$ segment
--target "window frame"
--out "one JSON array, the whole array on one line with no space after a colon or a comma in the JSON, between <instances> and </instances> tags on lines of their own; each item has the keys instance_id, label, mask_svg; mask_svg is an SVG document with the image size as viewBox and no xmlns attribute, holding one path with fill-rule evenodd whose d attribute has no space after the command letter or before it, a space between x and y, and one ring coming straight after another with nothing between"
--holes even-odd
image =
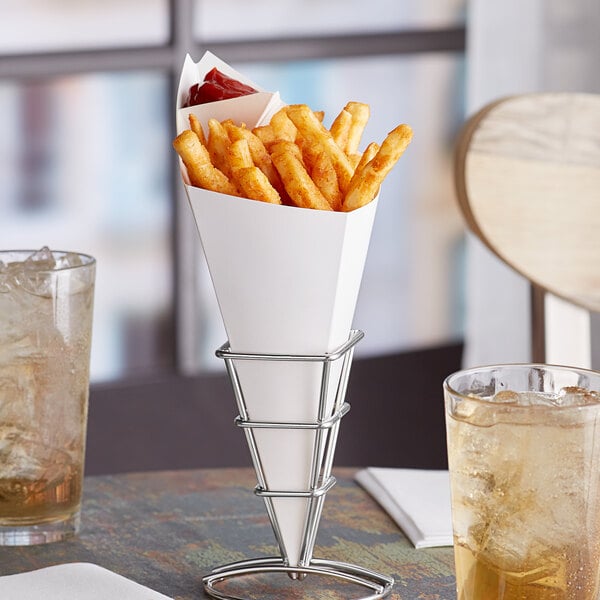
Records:
<instances>
[{"instance_id":1,"label":"window frame","mask_svg":"<svg viewBox=\"0 0 600 600\"><path fill-rule=\"evenodd\" d=\"M169 0L168 8L170 36L165 46L114 48L102 48L90 50L8 55L0 56L0 80L20 81L91 72L142 70L162 71L168 75L170 97L175 99L181 66L187 53L198 58L208 49L227 62L237 63L267 61L274 62L439 52L446 53L464 53L466 45L466 26L429 29L408 29L372 34L326 35L212 42L208 44L195 38L193 29L196 0ZM174 153L171 174L171 258L173 270L172 285L173 310L172 314L174 338L173 349L176 376L197 373L195 328L189 325L195 321L197 268L195 264L196 230L187 210L185 194L179 178L177 158ZM175 133L174 117L170 114L168 118L174 137ZM126 375L119 383L129 379Z\"/></svg>"}]
</instances>

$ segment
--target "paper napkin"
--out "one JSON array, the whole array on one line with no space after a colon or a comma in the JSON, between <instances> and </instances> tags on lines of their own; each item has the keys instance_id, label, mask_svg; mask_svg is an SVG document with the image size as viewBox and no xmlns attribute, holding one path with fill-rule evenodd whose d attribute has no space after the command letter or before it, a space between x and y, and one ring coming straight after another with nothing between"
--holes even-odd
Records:
<instances>
[{"instance_id":1,"label":"paper napkin","mask_svg":"<svg viewBox=\"0 0 600 600\"><path fill-rule=\"evenodd\" d=\"M417 548L444 546L452 546L453 542L448 471L387 468L367 468L358 472L355 477L356 481L370 493L394 520Z\"/></svg>"},{"instance_id":2,"label":"paper napkin","mask_svg":"<svg viewBox=\"0 0 600 600\"><path fill-rule=\"evenodd\" d=\"M0 599L5 600L132 600L171 600L170 598L97 565L89 563L70 563L45 568L34 571L0 577Z\"/></svg>"}]
</instances>

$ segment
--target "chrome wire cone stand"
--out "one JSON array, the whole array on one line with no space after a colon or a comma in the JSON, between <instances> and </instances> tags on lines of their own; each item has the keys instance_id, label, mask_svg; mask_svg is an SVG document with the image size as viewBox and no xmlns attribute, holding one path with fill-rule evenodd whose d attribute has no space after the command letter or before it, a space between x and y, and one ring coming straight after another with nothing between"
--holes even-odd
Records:
<instances>
[{"instance_id":1,"label":"chrome wire cone stand","mask_svg":"<svg viewBox=\"0 0 600 600\"><path fill-rule=\"evenodd\" d=\"M332 352L319 355L305 355L238 353L231 351L228 342L216 351L216 355L224 360L233 388L239 414L234 423L245 432L258 482L254 492L257 496L262 497L281 553L280 557L249 559L217 567L203 579L205 589L211 596L224 600L245 600L237 596L232 596L214 587L223 581L248 575L272 573L286 573L290 578L302 580L310 574L332 577L367 588L371 594L363 596L359 600L372 600L383 598L389 594L394 582L392 578L358 566L342 562L313 558L313 551L325 496L337 482L331 473L340 420L350 409L350 405L344 401L355 344L364 337L363 331L353 330L347 342ZM322 363L320 384L318 417L315 422L283 422L250 420L248 408L241 385L236 361L288 361ZM273 490L268 487L255 433L262 429L287 430L307 430L315 432L309 488L301 491ZM281 529L273 501L278 498L305 498L308 504L307 516L303 532L300 559L297 565L291 565L287 555ZM332 366L337 360L342 362L335 382L335 394L332 409L327 401L332 375Z\"/></svg>"}]
</instances>

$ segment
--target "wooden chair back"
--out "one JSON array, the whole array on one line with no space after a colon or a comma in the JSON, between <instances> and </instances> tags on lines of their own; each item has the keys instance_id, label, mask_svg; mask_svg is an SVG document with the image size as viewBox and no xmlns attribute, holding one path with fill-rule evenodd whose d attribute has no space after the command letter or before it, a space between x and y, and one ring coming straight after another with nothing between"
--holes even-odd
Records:
<instances>
[{"instance_id":1,"label":"wooden chair back","mask_svg":"<svg viewBox=\"0 0 600 600\"><path fill-rule=\"evenodd\" d=\"M458 201L468 226L499 258L531 282L534 290L533 300L534 354L540 359L540 346L543 340L543 299L546 292L590 311L600 311L600 96L591 94L559 93L540 93L503 98L486 106L471 118L463 127L455 153L455 178Z\"/></svg>"}]
</instances>

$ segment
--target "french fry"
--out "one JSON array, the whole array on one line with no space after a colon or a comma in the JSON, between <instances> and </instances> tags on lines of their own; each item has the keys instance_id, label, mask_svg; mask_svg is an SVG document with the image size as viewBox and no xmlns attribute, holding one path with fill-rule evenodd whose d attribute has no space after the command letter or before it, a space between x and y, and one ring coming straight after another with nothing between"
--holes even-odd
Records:
<instances>
[{"instance_id":1,"label":"french fry","mask_svg":"<svg viewBox=\"0 0 600 600\"><path fill-rule=\"evenodd\" d=\"M227 149L227 161L230 169L234 177L237 170L243 169L254 166L247 141L244 139L240 139L231 143Z\"/></svg>"},{"instance_id":2,"label":"french fry","mask_svg":"<svg viewBox=\"0 0 600 600\"><path fill-rule=\"evenodd\" d=\"M389 133L375 156L362 168L357 170L351 181L343 201L342 210L348 212L356 209L370 202L376 195L383 180L407 148L412 138L412 130L407 124L401 124Z\"/></svg>"},{"instance_id":3,"label":"french fry","mask_svg":"<svg viewBox=\"0 0 600 600\"><path fill-rule=\"evenodd\" d=\"M293 203L297 206L304 208L310 208L324 210L332 210L328 202L315 184L306 170L298 153L293 148L298 149L296 145L290 142L278 142L274 147L271 157L275 166L279 173L285 188Z\"/></svg>"},{"instance_id":4,"label":"french fry","mask_svg":"<svg viewBox=\"0 0 600 600\"><path fill-rule=\"evenodd\" d=\"M300 150L303 162L308 172L312 172L313 167L317 161L318 156L322 153L320 146L313 144L306 138L299 133L297 134L296 140L296 144Z\"/></svg>"},{"instance_id":5,"label":"french fry","mask_svg":"<svg viewBox=\"0 0 600 600\"><path fill-rule=\"evenodd\" d=\"M253 163L265 174L271 184L280 196L284 196L285 191L279 175L273 164L270 156L261 139L251 131L245 127L237 126L231 121L225 121L223 124L228 134L230 141L234 142L241 139L245 139L248 144Z\"/></svg>"},{"instance_id":6,"label":"french fry","mask_svg":"<svg viewBox=\"0 0 600 600\"><path fill-rule=\"evenodd\" d=\"M358 156L360 157L356 165L355 172L360 170L376 155L380 148L380 145L376 142L371 142L362 154L352 156Z\"/></svg>"},{"instance_id":7,"label":"french fry","mask_svg":"<svg viewBox=\"0 0 600 600\"><path fill-rule=\"evenodd\" d=\"M256 166L249 167L238 169L235 174L236 180L244 196L252 199L275 204L281 204L282 202L279 194L269 181L265 174Z\"/></svg>"},{"instance_id":8,"label":"french fry","mask_svg":"<svg viewBox=\"0 0 600 600\"><path fill-rule=\"evenodd\" d=\"M297 131L296 127L287 114L287 107L283 107L272 116L270 123L276 139L282 141L289 141L294 142L296 139Z\"/></svg>"},{"instance_id":9,"label":"french fry","mask_svg":"<svg viewBox=\"0 0 600 600\"><path fill-rule=\"evenodd\" d=\"M202 144L196 134L190 130L185 130L177 136L173 142L173 146L181 158L187 170L191 185L204 188L213 191L231 195L239 196L237 189L222 172L211 163L208 151Z\"/></svg>"},{"instance_id":10,"label":"french fry","mask_svg":"<svg viewBox=\"0 0 600 600\"><path fill-rule=\"evenodd\" d=\"M223 172L228 178L232 178L232 172L227 157L228 148L230 144L229 138L223 125L217 119L211 118L208 121L208 140L207 147L213 165Z\"/></svg>"},{"instance_id":11,"label":"french fry","mask_svg":"<svg viewBox=\"0 0 600 600\"><path fill-rule=\"evenodd\" d=\"M310 172L312 180L319 189L330 205L333 210L337 211L341 210L342 202L342 195L338 185L337 176L332 163L330 156L322 151L317 157Z\"/></svg>"},{"instance_id":12,"label":"french fry","mask_svg":"<svg viewBox=\"0 0 600 600\"><path fill-rule=\"evenodd\" d=\"M345 109L341 111L333 122L330 128L330 132L337 145L345 152L346 152L349 131L352 123L352 114Z\"/></svg>"},{"instance_id":13,"label":"french fry","mask_svg":"<svg viewBox=\"0 0 600 600\"><path fill-rule=\"evenodd\" d=\"M337 176L340 189L344 194L349 184L353 174L353 170L350 162L348 158L335 142L331 134L323 125L307 105L291 105L288 109L288 115L296 126L300 134L313 144L317 145L330 156Z\"/></svg>"},{"instance_id":14,"label":"french fry","mask_svg":"<svg viewBox=\"0 0 600 600\"><path fill-rule=\"evenodd\" d=\"M271 145L277 141L273 128L269 125L264 125L253 128L252 131L262 142L265 148L269 149Z\"/></svg>"},{"instance_id":15,"label":"french fry","mask_svg":"<svg viewBox=\"0 0 600 600\"><path fill-rule=\"evenodd\" d=\"M220 122L214 118L208 119L207 135L194 113L188 115L190 128L177 137L172 143L186 167L191 185L232 195L236 195L267 202L323 210L352 211L370 202L377 194L381 183L406 149L412 138L412 129L407 125L400 125L390 132L381 145L371 141L361 153L359 147L370 113L370 105L360 102L348 102L338 114L328 130L323 124L324 112L312 110L304 104L286 106L278 110L267 124L248 129L244 124L236 125L231 118Z\"/></svg>"},{"instance_id":16,"label":"french fry","mask_svg":"<svg viewBox=\"0 0 600 600\"><path fill-rule=\"evenodd\" d=\"M203 128L197 117L193 113L189 113L189 119L190 129L197 135L201 143L205 146L207 146L207 141L204 132Z\"/></svg>"},{"instance_id":17,"label":"french fry","mask_svg":"<svg viewBox=\"0 0 600 600\"><path fill-rule=\"evenodd\" d=\"M298 161L303 162L303 156L300 147L292 142L286 141L277 141L271 146L270 150L271 154L271 158L273 159L273 154L280 153L288 153L293 155Z\"/></svg>"},{"instance_id":18,"label":"french fry","mask_svg":"<svg viewBox=\"0 0 600 600\"><path fill-rule=\"evenodd\" d=\"M345 107L345 110L351 114L352 118L348 133L345 149L346 154L353 154L357 152L359 147L361 138L367 123L370 116L370 109L368 104L357 102L348 102Z\"/></svg>"},{"instance_id":19,"label":"french fry","mask_svg":"<svg viewBox=\"0 0 600 600\"><path fill-rule=\"evenodd\" d=\"M271 184L266 176L258 167L254 165L247 140L242 138L231 143L228 149L227 157L232 173L233 180L244 196L248 198L272 203L281 204L281 199L279 194Z\"/></svg>"},{"instance_id":20,"label":"french fry","mask_svg":"<svg viewBox=\"0 0 600 600\"><path fill-rule=\"evenodd\" d=\"M359 152L354 154L348 155L348 158L352 167L354 172L356 172L356 169L362 158L363 154Z\"/></svg>"}]
</instances>

